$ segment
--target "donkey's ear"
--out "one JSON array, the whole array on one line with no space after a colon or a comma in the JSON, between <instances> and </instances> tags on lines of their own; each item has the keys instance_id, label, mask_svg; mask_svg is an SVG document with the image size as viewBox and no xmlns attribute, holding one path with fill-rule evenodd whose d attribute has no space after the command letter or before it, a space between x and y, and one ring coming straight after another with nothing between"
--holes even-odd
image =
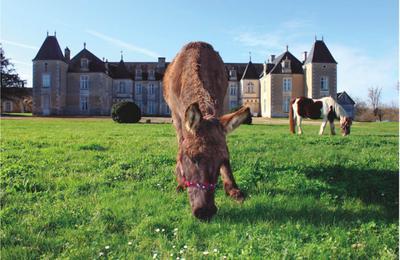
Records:
<instances>
[{"instance_id":1,"label":"donkey's ear","mask_svg":"<svg viewBox=\"0 0 400 260\"><path fill-rule=\"evenodd\" d=\"M251 119L251 115L249 107L242 106L240 109L232 113L224 115L220 118L220 121L226 133L230 133L231 132L239 126L239 125L248 120Z\"/></svg>"},{"instance_id":2,"label":"donkey's ear","mask_svg":"<svg viewBox=\"0 0 400 260\"><path fill-rule=\"evenodd\" d=\"M187 109L185 113L185 119L184 124L187 131L194 133L199 126L202 119L202 116L198 103L192 103Z\"/></svg>"}]
</instances>

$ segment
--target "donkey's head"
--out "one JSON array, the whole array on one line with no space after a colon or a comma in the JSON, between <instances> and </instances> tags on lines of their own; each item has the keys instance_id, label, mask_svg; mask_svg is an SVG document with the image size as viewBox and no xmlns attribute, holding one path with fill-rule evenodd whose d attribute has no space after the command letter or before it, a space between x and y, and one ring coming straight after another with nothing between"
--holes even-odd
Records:
<instances>
[{"instance_id":1,"label":"donkey's head","mask_svg":"<svg viewBox=\"0 0 400 260\"><path fill-rule=\"evenodd\" d=\"M345 136L350 134L350 130L352 123L352 119L349 117L341 117L340 120L340 126L342 130L342 135Z\"/></svg>"},{"instance_id":2,"label":"donkey's head","mask_svg":"<svg viewBox=\"0 0 400 260\"><path fill-rule=\"evenodd\" d=\"M225 166L229 167L229 155L225 137L227 133L231 132L243 122L250 117L250 112L249 108L244 107L233 113L225 115L220 118L216 118L213 116L203 116L197 103L192 103L185 112L184 127L186 133L181 147L179 159L180 163L182 178L187 188L193 215L202 220L209 220L217 211L214 200L214 195L215 187L219 173L221 167Z\"/></svg>"}]
</instances>

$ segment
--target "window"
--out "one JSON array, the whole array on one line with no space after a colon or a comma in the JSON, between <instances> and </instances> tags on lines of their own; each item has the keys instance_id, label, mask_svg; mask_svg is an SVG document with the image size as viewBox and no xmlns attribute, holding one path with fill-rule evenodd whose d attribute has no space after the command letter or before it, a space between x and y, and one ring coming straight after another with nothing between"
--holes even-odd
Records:
<instances>
[{"instance_id":1,"label":"window","mask_svg":"<svg viewBox=\"0 0 400 260\"><path fill-rule=\"evenodd\" d=\"M42 87L45 88L49 88L50 86L50 74L42 74Z\"/></svg>"},{"instance_id":2,"label":"window","mask_svg":"<svg viewBox=\"0 0 400 260\"><path fill-rule=\"evenodd\" d=\"M124 81L120 81L119 84L119 93L126 93L126 83Z\"/></svg>"},{"instance_id":3,"label":"window","mask_svg":"<svg viewBox=\"0 0 400 260\"><path fill-rule=\"evenodd\" d=\"M12 110L12 105L10 101L5 101L4 104L4 112L11 112Z\"/></svg>"},{"instance_id":4,"label":"window","mask_svg":"<svg viewBox=\"0 0 400 260\"><path fill-rule=\"evenodd\" d=\"M142 87L140 83L137 83L135 86L135 94L138 95L142 95Z\"/></svg>"},{"instance_id":5,"label":"window","mask_svg":"<svg viewBox=\"0 0 400 260\"><path fill-rule=\"evenodd\" d=\"M236 96L236 85L232 84L231 86L230 84L230 95L232 96Z\"/></svg>"},{"instance_id":6,"label":"window","mask_svg":"<svg viewBox=\"0 0 400 260\"><path fill-rule=\"evenodd\" d=\"M237 101L230 101L230 109L233 109L237 107Z\"/></svg>"},{"instance_id":7,"label":"window","mask_svg":"<svg viewBox=\"0 0 400 260\"><path fill-rule=\"evenodd\" d=\"M290 98L291 97L284 97L283 107L283 111L284 113L288 113L289 112Z\"/></svg>"},{"instance_id":8,"label":"window","mask_svg":"<svg viewBox=\"0 0 400 260\"><path fill-rule=\"evenodd\" d=\"M291 73L291 63L289 59L287 57L284 61L283 60L281 64L282 68L282 72L285 73Z\"/></svg>"},{"instance_id":9,"label":"window","mask_svg":"<svg viewBox=\"0 0 400 260\"><path fill-rule=\"evenodd\" d=\"M229 70L229 77L232 78L236 78L236 71L234 69L230 69L232 70Z\"/></svg>"},{"instance_id":10,"label":"window","mask_svg":"<svg viewBox=\"0 0 400 260\"><path fill-rule=\"evenodd\" d=\"M81 96L80 99L80 107L81 111L87 111L88 109L88 96Z\"/></svg>"},{"instance_id":11,"label":"window","mask_svg":"<svg viewBox=\"0 0 400 260\"><path fill-rule=\"evenodd\" d=\"M87 75L81 75L80 78L80 89L88 89L89 87L89 76Z\"/></svg>"},{"instance_id":12,"label":"window","mask_svg":"<svg viewBox=\"0 0 400 260\"><path fill-rule=\"evenodd\" d=\"M81 61L81 68L84 69L88 69L88 59L84 58L82 58Z\"/></svg>"},{"instance_id":13,"label":"window","mask_svg":"<svg viewBox=\"0 0 400 260\"><path fill-rule=\"evenodd\" d=\"M154 95L155 93L155 88L154 84L149 84L149 89L148 87L149 91L148 94L150 95Z\"/></svg>"},{"instance_id":14,"label":"window","mask_svg":"<svg viewBox=\"0 0 400 260\"><path fill-rule=\"evenodd\" d=\"M135 70L135 79L142 79L142 70L138 68L138 69Z\"/></svg>"},{"instance_id":15,"label":"window","mask_svg":"<svg viewBox=\"0 0 400 260\"><path fill-rule=\"evenodd\" d=\"M154 80L155 76L155 71L152 69L150 69L149 72L149 78L150 80Z\"/></svg>"},{"instance_id":16,"label":"window","mask_svg":"<svg viewBox=\"0 0 400 260\"><path fill-rule=\"evenodd\" d=\"M328 77L326 76L322 76L320 80L321 91L327 91L329 90Z\"/></svg>"},{"instance_id":17,"label":"window","mask_svg":"<svg viewBox=\"0 0 400 260\"><path fill-rule=\"evenodd\" d=\"M148 104L147 111L148 109L148 114L155 114L156 112L156 105L154 101L149 101Z\"/></svg>"},{"instance_id":18,"label":"window","mask_svg":"<svg viewBox=\"0 0 400 260\"><path fill-rule=\"evenodd\" d=\"M247 93L254 93L254 84L251 82L250 81L247 85Z\"/></svg>"},{"instance_id":19,"label":"window","mask_svg":"<svg viewBox=\"0 0 400 260\"><path fill-rule=\"evenodd\" d=\"M44 71L47 72L48 70L48 63L45 63L44 66Z\"/></svg>"},{"instance_id":20,"label":"window","mask_svg":"<svg viewBox=\"0 0 400 260\"><path fill-rule=\"evenodd\" d=\"M290 78L284 78L283 81L283 92L290 92L292 89L292 79Z\"/></svg>"}]
</instances>

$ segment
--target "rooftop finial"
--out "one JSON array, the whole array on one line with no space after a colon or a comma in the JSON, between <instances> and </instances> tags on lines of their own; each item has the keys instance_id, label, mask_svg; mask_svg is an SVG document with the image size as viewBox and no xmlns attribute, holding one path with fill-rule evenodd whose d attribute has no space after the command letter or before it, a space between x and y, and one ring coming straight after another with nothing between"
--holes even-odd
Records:
<instances>
[{"instance_id":1,"label":"rooftop finial","mask_svg":"<svg viewBox=\"0 0 400 260\"><path fill-rule=\"evenodd\" d=\"M315 41L317 41L317 34L315 34Z\"/></svg>"},{"instance_id":2,"label":"rooftop finial","mask_svg":"<svg viewBox=\"0 0 400 260\"><path fill-rule=\"evenodd\" d=\"M49 36L49 33L47 29L47 36Z\"/></svg>"},{"instance_id":3,"label":"rooftop finial","mask_svg":"<svg viewBox=\"0 0 400 260\"><path fill-rule=\"evenodd\" d=\"M121 61L123 61L123 51L122 50L120 51L121 55Z\"/></svg>"},{"instance_id":4,"label":"rooftop finial","mask_svg":"<svg viewBox=\"0 0 400 260\"><path fill-rule=\"evenodd\" d=\"M324 36L322 34L322 41L324 41Z\"/></svg>"},{"instance_id":5,"label":"rooftop finial","mask_svg":"<svg viewBox=\"0 0 400 260\"><path fill-rule=\"evenodd\" d=\"M56 31L54 31L54 36L56 36Z\"/></svg>"},{"instance_id":6,"label":"rooftop finial","mask_svg":"<svg viewBox=\"0 0 400 260\"><path fill-rule=\"evenodd\" d=\"M251 63L251 52L249 52L249 60Z\"/></svg>"},{"instance_id":7,"label":"rooftop finial","mask_svg":"<svg viewBox=\"0 0 400 260\"><path fill-rule=\"evenodd\" d=\"M86 49L86 42L84 42L84 49Z\"/></svg>"},{"instance_id":8,"label":"rooftop finial","mask_svg":"<svg viewBox=\"0 0 400 260\"><path fill-rule=\"evenodd\" d=\"M288 52L288 45L286 45L286 52Z\"/></svg>"}]
</instances>

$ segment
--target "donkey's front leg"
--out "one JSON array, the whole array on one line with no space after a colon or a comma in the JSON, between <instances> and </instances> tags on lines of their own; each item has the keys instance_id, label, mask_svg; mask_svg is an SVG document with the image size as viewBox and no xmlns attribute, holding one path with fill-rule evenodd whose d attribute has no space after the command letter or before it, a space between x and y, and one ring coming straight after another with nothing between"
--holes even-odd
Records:
<instances>
[{"instance_id":1,"label":"donkey's front leg","mask_svg":"<svg viewBox=\"0 0 400 260\"><path fill-rule=\"evenodd\" d=\"M327 123L327 120L324 118L320 128L319 135L323 135L323 133Z\"/></svg>"},{"instance_id":2,"label":"donkey's front leg","mask_svg":"<svg viewBox=\"0 0 400 260\"><path fill-rule=\"evenodd\" d=\"M181 156L181 150L180 152L179 150L178 155L177 161L175 174L176 176L176 180L178 184L176 188L177 193L178 192L182 191L186 188L184 179L183 177L184 175L182 167L180 160Z\"/></svg>"},{"instance_id":3,"label":"donkey's front leg","mask_svg":"<svg viewBox=\"0 0 400 260\"><path fill-rule=\"evenodd\" d=\"M229 161L225 161L222 165L220 169L221 176L223 181L225 191L227 195L228 195L234 199L239 202L243 202L243 201L245 197L243 193L241 192L236 183L233 176Z\"/></svg>"}]
</instances>

